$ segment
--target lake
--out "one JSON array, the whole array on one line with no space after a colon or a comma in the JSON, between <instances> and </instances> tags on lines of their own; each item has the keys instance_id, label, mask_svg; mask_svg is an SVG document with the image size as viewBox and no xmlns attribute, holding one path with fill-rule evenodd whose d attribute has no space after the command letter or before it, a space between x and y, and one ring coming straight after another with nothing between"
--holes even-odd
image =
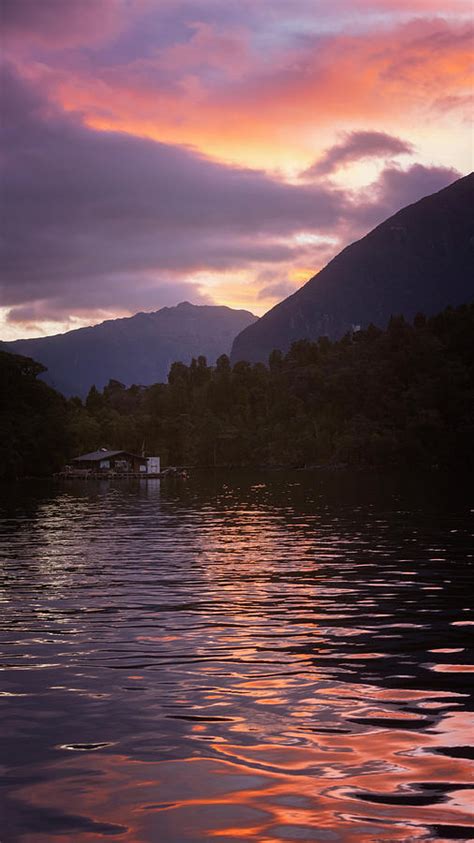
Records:
<instances>
[{"instance_id":1,"label":"lake","mask_svg":"<svg viewBox=\"0 0 474 843\"><path fill-rule=\"evenodd\" d=\"M350 843L474 840L472 817L472 656L472 502L460 480L432 474L412 478L358 473L269 472L256 474L208 472L180 481L25 482L0 492L1 705L2 843L57 841L158 841L162 843L322 841Z\"/></svg>"}]
</instances>

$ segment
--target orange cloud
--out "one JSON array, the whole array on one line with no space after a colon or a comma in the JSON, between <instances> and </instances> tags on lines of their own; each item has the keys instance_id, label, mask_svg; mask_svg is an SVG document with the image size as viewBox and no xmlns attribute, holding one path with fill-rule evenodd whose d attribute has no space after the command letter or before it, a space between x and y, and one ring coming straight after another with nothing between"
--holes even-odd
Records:
<instances>
[{"instance_id":1,"label":"orange cloud","mask_svg":"<svg viewBox=\"0 0 474 843\"><path fill-rule=\"evenodd\" d=\"M87 124L98 129L114 129L167 142L192 145L212 156L252 166L299 169L313 161L337 128L356 125L397 128L411 125L420 112L429 120L431 111L441 100L463 106L469 92L472 61L470 26L456 25L440 18L431 20L418 19L406 24L369 33L306 38L301 47L259 54L246 43L242 31L222 35L208 25L194 24L195 33L187 43L164 48L155 59L142 59L92 75L61 71L55 74L56 95L65 109L82 111Z\"/></svg>"},{"instance_id":2,"label":"orange cloud","mask_svg":"<svg viewBox=\"0 0 474 843\"><path fill-rule=\"evenodd\" d=\"M294 0L290 8L271 0L243 0L238 4L211 0L97 0L91 16L89 0L21 0L4 0L7 57L31 90L13 92L10 121L21 117L8 149L22 176L12 180L22 238L12 237L14 260L0 321L6 337L16 330L55 330L68 328L107 317L111 301L115 315L171 304L185 298L212 300L261 312L313 275L339 248L400 207L442 186L471 167L470 137L465 124L470 116L471 27L467 0L334 0L330 3ZM348 156L347 142L383 139L383 157ZM304 183L299 174L331 152L334 167L318 169L316 182ZM418 167L410 160L403 171L392 164L402 145L407 156L416 148ZM174 146L142 144L143 137ZM41 155L30 156L34 138ZM320 236L333 235L333 242L318 243ZM211 158L239 167L223 167Z\"/></svg>"}]
</instances>

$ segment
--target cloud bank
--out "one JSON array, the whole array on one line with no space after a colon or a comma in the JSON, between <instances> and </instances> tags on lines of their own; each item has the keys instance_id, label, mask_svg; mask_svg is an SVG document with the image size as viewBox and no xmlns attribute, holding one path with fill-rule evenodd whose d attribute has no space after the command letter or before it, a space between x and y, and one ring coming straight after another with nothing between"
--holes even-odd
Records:
<instances>
[{"instance_id":1,"label":"cloud bank","mask_svg":"<svg viewBox=\"0 0 474 843\"><path fill-rule=\"evenodd\" d=\"M405 204L447 185L466 169L468 136L464 122L469 94L465 79L470 55L468 4L463 1L415 0L363 3L358 0L296 0L290 7L270 0L233 4L217 0L6 0L2 4L6 60L2 89L4 196L0 314L22 333L30 323L65 325L71 317L93 322L103 317L156 308L185 299L222 303L262 311L313 274L341 248ZM351 165L367 176L363 187L351 181Z\"/></svg>"}]
</instances>

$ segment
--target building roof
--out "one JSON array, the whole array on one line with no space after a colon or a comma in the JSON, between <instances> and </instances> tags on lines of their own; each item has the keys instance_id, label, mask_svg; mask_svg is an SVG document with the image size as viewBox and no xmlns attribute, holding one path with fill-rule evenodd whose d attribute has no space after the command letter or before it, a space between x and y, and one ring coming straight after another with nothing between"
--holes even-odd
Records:
<instances>
[{"instance_id":1,"label":"building roof","mask_svg":"<svg viewBox=\"0 0 474 843\"><path fill-rule=\"evenodd\" d=\"M146 458L121 450L117 450L99 449L99 450L76 457L71 461L76 462L86 462L99 461L121 455L145 461Z\"/></svg>"}]
</instances>

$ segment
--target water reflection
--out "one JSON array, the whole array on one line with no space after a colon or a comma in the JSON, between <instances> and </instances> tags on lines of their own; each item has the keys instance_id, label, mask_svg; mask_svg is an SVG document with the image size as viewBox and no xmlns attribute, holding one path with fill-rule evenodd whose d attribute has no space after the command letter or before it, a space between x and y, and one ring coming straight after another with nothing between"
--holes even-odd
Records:
<instances>
[{"instance_id":1,"label":"water reflection","mask_svg":"<svg viewBox=\"0 0 474 843\"><path fill-rule=\"evenodd\" d=\"M469 593L472 538L465 492L457 496L441 481L415 486L393 478L325 477L297 474L259 477L197 478L188 483L85 484L25 488L5 498L0 534L2 623L1 705L4 740L4 841L92 840L157 841L259 840L264 843L301 840L359 842L469 839L472 769L469 674L471 670Z\"/></svg>"}]
</instances>

